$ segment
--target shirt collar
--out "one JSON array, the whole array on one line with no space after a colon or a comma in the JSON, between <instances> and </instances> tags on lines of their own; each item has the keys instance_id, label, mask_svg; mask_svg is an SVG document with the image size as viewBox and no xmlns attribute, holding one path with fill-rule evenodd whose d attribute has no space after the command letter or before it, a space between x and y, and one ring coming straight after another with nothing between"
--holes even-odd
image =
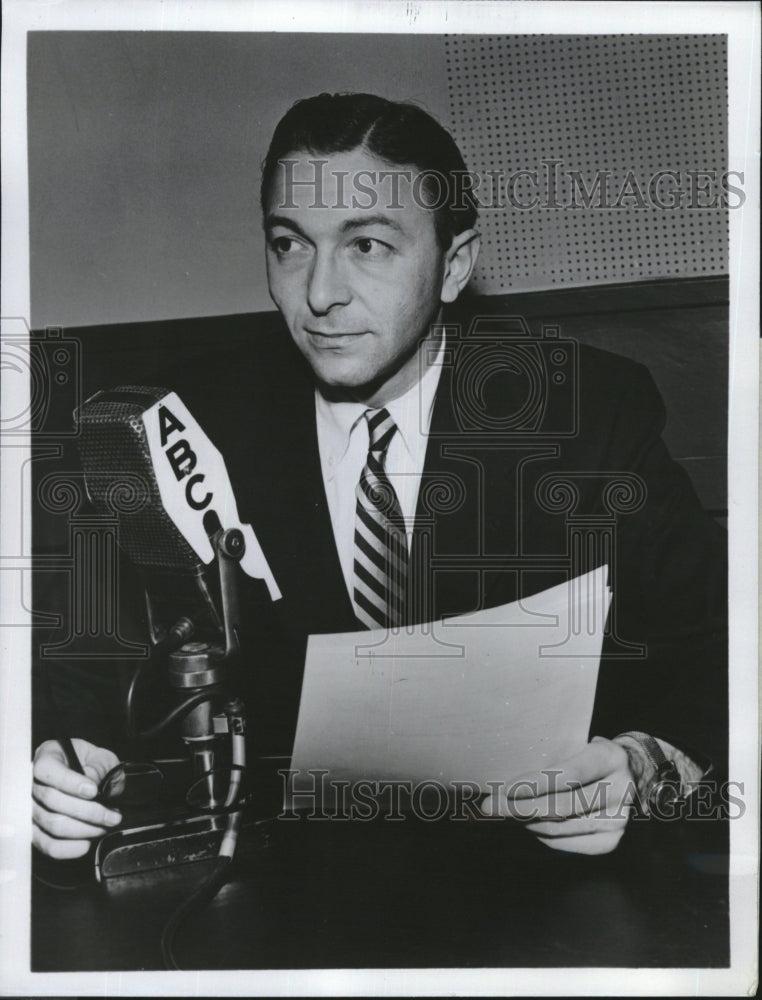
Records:
<instances>
[{"instance_id":1,"label":"shirt collar","mask_svg":"<svg viewBox=\"0 0 762 1000\"><path fill-rule=\"evenodd\" d=\"M422 467L424 458L435 397L441 373L445 347L445 340L443 336L435 362L428 367L422 378L403 394L386 404L386 408L397 426L399 435L413 463ZM325 459L333 470L342 461L349 447L351 436L368 408L364 403L327 400L316 386L315 392L316 412L326 449Z\"/></svg>"}]
</instances>

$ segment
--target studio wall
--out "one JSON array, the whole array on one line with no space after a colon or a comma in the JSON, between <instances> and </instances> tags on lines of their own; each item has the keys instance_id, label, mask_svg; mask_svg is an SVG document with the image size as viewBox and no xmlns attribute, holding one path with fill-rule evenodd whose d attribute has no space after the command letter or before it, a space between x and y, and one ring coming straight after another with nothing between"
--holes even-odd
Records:
<instances>
[{"instance_id":1,"label":"studio wall","mask_svg":"<svg viewBox=\"0 0 762 1000\"><path fill-rule=\"evenodd\" d=\"M484 244L474 283L478 291L488 294L639 281L727 274L727 214L721 204L737 205L740 197L730 189L739 181L730 176L724 191L722 177L727 169L727 62L725 37L636 35L590 36L454 36L445 41L452 128L469 165L478 165L483 205L480 221Z\"/></svg>"},{"instance_id":2,"label":"studio wall","mask_svg":"<svg viewBox=\"0 0 762 1000\"><path fill-rule=\"evenodd\" d=\"M724 274L727 270L726 211L690 205L690 171L714 171L718 178L727 167L724 36L478 36L251 34L150 32L46 32L30 34L28 56L28 109L32 325L36 327L89 325L254 312L272 308L266 287L258 199L260 164L275 122L294 99L320 91L365 90L420 103L453 131L472 170L502 176L502 189L524 205L536 195L540 203L531 210L511 204L482 210L483 255L473 283L476 291L489 294ZM653 206L647 189L651 176L665 170L677 172L686 195L672 210ZM587 190L607 171L611 206L573 207L568 172L579 174ZM641 207L637 194L620 198L628 170L649 204ZM552 204L548 204L547 176L551 160L559 180ZM655 193L665 201L679 183L666 177ZM486 180L479 199L491 201Z\"/></svg>"}]
</instances>

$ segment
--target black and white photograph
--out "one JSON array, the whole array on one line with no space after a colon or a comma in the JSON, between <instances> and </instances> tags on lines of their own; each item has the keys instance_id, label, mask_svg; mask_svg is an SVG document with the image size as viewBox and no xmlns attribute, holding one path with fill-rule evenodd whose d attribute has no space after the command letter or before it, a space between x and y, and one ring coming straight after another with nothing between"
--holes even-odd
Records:
<instances>
[{"instance_id":1,"label":"black and white photograph","mask_svg":"<svg viewBox=\"0 0 762 1000\"><path fill-rule=\"evenodd\" d=\"M4 2L0 635L3 747L0 792L0 995L755 995L758 971L759 754L758 667L759 6L754 3L402 3L46 3Z\"/></svg>"}]
</instances>

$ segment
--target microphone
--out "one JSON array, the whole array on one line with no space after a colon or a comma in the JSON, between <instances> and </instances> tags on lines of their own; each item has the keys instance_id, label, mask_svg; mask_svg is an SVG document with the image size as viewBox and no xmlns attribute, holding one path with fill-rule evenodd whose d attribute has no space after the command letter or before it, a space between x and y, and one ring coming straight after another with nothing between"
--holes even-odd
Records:
<instances>
[{"instance_id":1,"label":"microphone","mask_svg":"<svg viewBox=\"0 0 762 1000\"><path fill-rule=\"evenodd\" d=\"M236 528L242 532L246 547L240 566L249 577L265 580L272 601L282 596L252 527L241 523L224 459L176 393L163 388L129 385L95 393L76 410L80 431L78 443L88 497L99 513L113 516L118 493L136 482L140 485L132 503L119 506L120 544L138 566L165 571L177 571L196 575L212 562L215 553L205 526L212 511L223 529Z\"/></svg>"},{"instance_id":2,"label":"microphone","mask_svg":"<svg viewBox=\"0 0 762 1000\"><path fill-rule=\"evenodd\" d=\"M119 543L144 575L151 637L156 648L169 652L169 681L182 701L163 721L137 735L153 736L181 714L184 741L192 750L197 774L209 773L217 724L212 713L213 702L220 700L226 664L239 649L236 563L249 577L264 581L273 601L282 596L252 526L241 522L224 459L176 393L160 387L127 385L96 393L78 408L79 449L88 497L98 513L119 518ZM128 729L133 732L132 700L139 673L134 674L127 700ZM207 579L207 568L216 560L217 579Z\"/></svg>"}]
</instances>

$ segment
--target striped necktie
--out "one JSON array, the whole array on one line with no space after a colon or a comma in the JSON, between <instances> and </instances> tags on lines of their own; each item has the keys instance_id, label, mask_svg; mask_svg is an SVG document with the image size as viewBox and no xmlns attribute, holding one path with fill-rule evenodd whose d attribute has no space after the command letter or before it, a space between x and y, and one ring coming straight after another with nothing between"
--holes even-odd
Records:
<instances>
[{"instance_id":1,"label":"striped necktie","mask_svg":"<svg viewBox=\"0 0 762 1000\"><path fill-rule=\"evenodd\" d=\"M368 628L388 627L401 624L403 620L408 563L406 531L398 499L384 469L386 453L397 427L386 409L365 411L369 434L369 452L356 491L356 515L354 545L354 601L357 617Z\"/></svg>"}]
</instances>

